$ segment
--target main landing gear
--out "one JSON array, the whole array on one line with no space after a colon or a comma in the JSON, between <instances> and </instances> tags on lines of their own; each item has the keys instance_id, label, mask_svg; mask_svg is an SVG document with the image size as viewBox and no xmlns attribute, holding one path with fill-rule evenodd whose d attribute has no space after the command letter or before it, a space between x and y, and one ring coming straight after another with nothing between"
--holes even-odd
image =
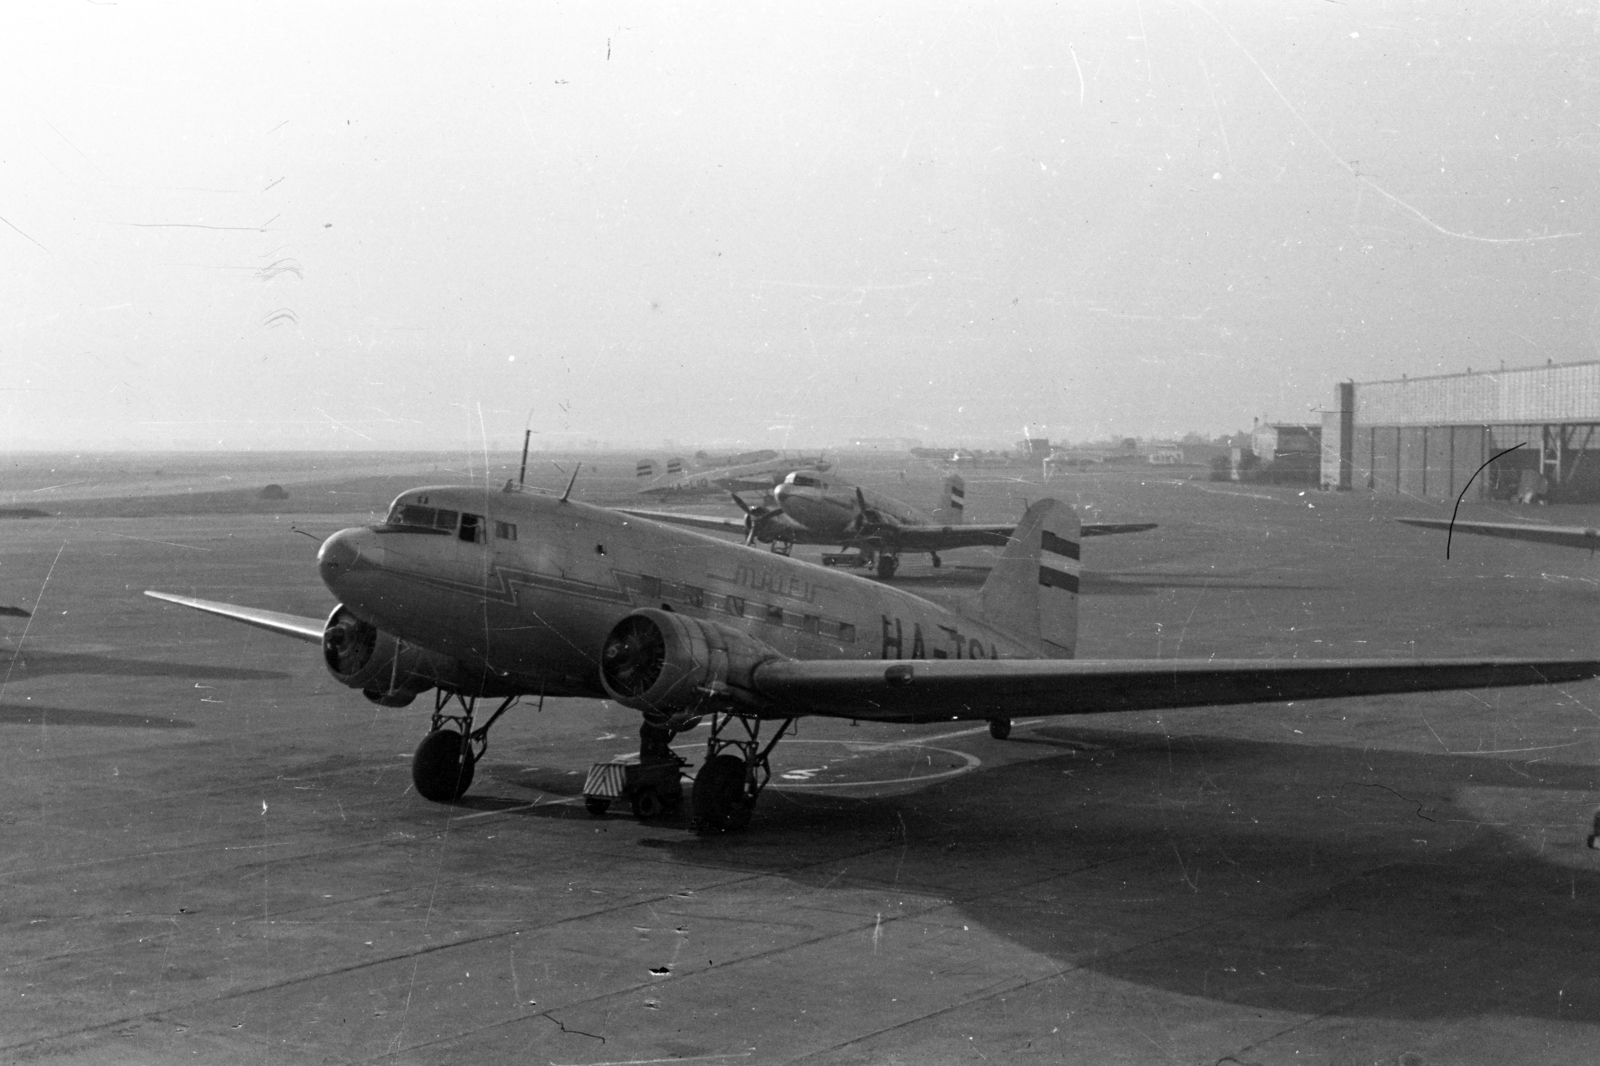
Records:
<instances>
[{"instance_id":1,"label":"main landing gear","mask_svg":"<svg viewBox=\"0 0 1600 1066\"><path fill-rule=\"evenodd\" d=\"M711 717L711 734L708 740L706 760L694 780L691 796L693 823L699 829L710 831L738 830L748 824L756 800L770 779L769 754L794 723L786 718L764 747L760 740L761 719L714 711Z\"/></svg>"},{"instance_id":2,"label":"main landing gear","mask_svg":"<svg viewBox=\"0 0 1600 1066\"><path fill-rule=\"evenodd\" d=\"M436 691L435 706L429 730L415 751L412 764L412 779L417 792L427 800L442 803L452 802L465 794L472 782L476 763L487 750L487 733L492 724L521 697L515 696L505 698L487 722L475 729L473 724L477 698L440 689ZM452 700L459 706L459 710L451 707Z\"/></svg>"},{"instance_id":3,"label":"main landing gear","mask_svg":"<svg viewBox=\"0 0 1600 1066\"><path fill-rule=\"evenodd\" d=\"M844 552L833 554L825 554L820 558L824 566L870 567L875 564L878 578L887 580L893 578L898 568L899 558L898 554L885 551L877 552L863 549L859 552L853 553ZM939 566L938 556L934 555L934 566Z\"/></svg>"}]
</instances>

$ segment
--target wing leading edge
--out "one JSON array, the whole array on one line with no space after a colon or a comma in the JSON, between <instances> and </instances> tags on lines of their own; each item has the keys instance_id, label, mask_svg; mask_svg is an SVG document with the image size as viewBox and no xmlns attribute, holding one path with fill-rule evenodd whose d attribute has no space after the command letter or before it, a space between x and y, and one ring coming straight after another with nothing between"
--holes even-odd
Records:
<instances>
[{"instance_id":1,"label":"wing leading edge","mask_svg":"<svg viewBox=\"0 0 1600 1066\"><path fill-rule=\"evenodd\" d=\"M145 596L228 618L253 626L320 645L323 639L326 623L324 619L306 617L147 590Z\"/></svg>"},{"instance_id":2,"label":"wing leading edge","mask_svg":"<svg viewBox=\"0 0 1600 1066\"><path fill-rule=\"evenodd\" d=\"M755 669L756 690L786 710L830 716L905 721L1134 711L1569 682L1600 676L1600 660L1480 660L937 660L771 661Z\"/></svg>"},{"instance_id":3,"label":"wing leading edge","mask_svg":"<svg viewBox=\"0 0 1600 1066\"><path fill-rule=\"evenodd\" d=\"M1470 522L1415 518L1399 518L1399 522L1425 528L1457 531L1472 534L1538 542L1567 547L1583 548L1593 551L1600 548L1600 530L1593 528L1516 523Z\"/></svg>"}]
</instances>

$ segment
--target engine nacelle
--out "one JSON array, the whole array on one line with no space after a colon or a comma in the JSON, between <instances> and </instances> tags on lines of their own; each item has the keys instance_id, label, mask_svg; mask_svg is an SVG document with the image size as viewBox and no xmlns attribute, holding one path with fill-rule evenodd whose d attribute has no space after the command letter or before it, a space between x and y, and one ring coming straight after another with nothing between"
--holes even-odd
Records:
<instances>
[{"instance_id":1,"label":"engine nacelle","mask_svg":"<svg viewBox=\"0 0 1600 1066\"><path fill-rule=\"evenodd\" d=\"M331 614L324 629L323 654L329 671L341 683L361 690L371 700L384 706L401 707L409 704L420 694L436 686L477 694L481 688L457 660L404 642L362 620L340 604Z\"/></svg>"},{"instance_id":2,"label":"engine nacelle","mask_svg":"<svg viewBox=\"0 0 1600 1066\"><path fill-rule=\"evenodd\" d=\"M653 608L644 608L627 615L612 630L603 643L601 654L601 680L608 694L621 705L656 715L681 716L702 711L709 700L755 705L760 703L750 679L757 664L781 657L775 649L735 629Z\"/></svg>"}]
</instances>

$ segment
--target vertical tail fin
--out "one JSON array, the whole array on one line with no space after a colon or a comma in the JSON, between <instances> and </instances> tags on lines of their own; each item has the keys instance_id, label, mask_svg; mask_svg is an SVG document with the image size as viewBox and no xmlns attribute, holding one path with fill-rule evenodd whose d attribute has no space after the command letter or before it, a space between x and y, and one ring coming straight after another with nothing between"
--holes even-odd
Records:
<instances>
[{"instance_id":1,"label":"vertical tail fin","mask_svg":"<svg viewBox=\"0 0 1600 1066\"><path fill-rule=\"evenodd\" d=\"M672 457L667 460L666 465L666 471L669 476L676 477L684 474L684 463L682 459L678 457Z\"/></svg>"},{"instance_id":2,"label":"vertical tail fin","mask_svg":"<svg viewBox=\"0 0 1600 1066\"><path fill-rule=\"evenodd\" d=\"M1079 590L1080 524L1075 511L1068 505L1050 498L1032 504L1018 525L981 591L981 619L1035 646L1043 656L1050 658L1072 658L1077 646L1077 603Z\"/></svg>"},{"instance_id":3,"label":"vertical tail fin","mask_svg":"<svg viewBox=\"0 0 1600 1066\"><path fill-rule=\"evenodd\" d=\"M942 491L940 507L935 511L934 516L939 523L945 525L957 525L965 523L965 482L958 474L952 473L945 478Z\"/></svg>"},{"instance_id":4,"label":"vertical tail fin","mask_svg":"<svg viewBox=\"0 0 1600 1066\"><path fill-rule=\"evenodd\" d=\"M653 460L647 459L640 459L636 465L636 477L641 479L648 478L652 478L656 476L656 466Z\"/></svg>"}]
</instances>

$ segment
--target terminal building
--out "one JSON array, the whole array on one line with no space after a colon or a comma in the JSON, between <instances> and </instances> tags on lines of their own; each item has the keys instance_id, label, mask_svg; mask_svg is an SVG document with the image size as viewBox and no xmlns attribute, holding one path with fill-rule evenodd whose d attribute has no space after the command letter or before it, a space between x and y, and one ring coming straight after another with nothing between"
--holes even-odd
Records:
<instances>
[{"instance_id":1,"label":"terminal building","mask_svg":"<svg viewBox=\"0 0 1600 1066\"><path fill-rule=\"evenodd\" d=\"M1573 502L1600 502L1600 361L1361 383L1347 382L1336 386L1334 408L1323 413L1321 483L1328 489L1361 489L1452 501L1470 486L1466 499L1543 500Z\"/></svg>"}]
</instances>

